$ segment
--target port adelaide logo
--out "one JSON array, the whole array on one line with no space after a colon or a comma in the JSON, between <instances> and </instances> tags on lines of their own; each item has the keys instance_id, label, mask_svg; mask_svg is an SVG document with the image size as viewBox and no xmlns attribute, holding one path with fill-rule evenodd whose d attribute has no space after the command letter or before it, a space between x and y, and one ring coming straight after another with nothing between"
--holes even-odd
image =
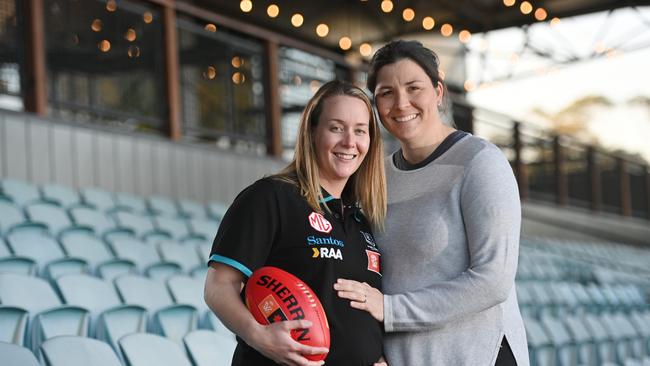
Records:
<instances>
[{"instance_id":1,"label":"port adelaide logo","mask_svg":"<svg viewBox=\"0 0 650 366\"><path fill-rule=\"evenodd\" d=\"M309 223L311 227L320 232L325 233L330 233L332 230L332 224L321 214L316 212L312 212L308 218Z\"/></svg>"}]
</instances>

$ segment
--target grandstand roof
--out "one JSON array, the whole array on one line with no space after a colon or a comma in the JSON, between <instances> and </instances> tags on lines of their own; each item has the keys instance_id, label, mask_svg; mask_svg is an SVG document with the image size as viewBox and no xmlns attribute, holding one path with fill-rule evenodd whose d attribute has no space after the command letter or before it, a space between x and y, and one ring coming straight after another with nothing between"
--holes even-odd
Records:
<instances>
[{"instance_id":1,"label":"grandstand roof","mask_svg":"<svg viewBox=\"0 0 650 366\"><path fill-rule=\"evenodd\" d=\"M387 14L381 10L382 0L338 0L316 1L253 1L250 12L243 12L240 8L240 1L224 0L193 0L192 3L215 11L241 21L268 29L284 35L293 37L334 50L338 50L338 40L344 35L351 37L354 46L365 42L381 42L401 36L425 32L422 23L423 18L429 16L435 20L435 25L432 31L439 31L442 24L449 23L454 27L454 31L465 29L473 33L482 32L509 27L518 27L537 22L533 13L539 8L545 9L548 20L557 17L561 18L632 6L650 5L650 0L529 0L533 7L527 16L520 11L521 0L510 0L512 6L503 5L509 0L413 0L401 1L393 0L393 10ZM323 38L316 35L315 28L320 22L329 25L329 34ZM290 19L294 13L301 13L305 22L298 28L292 26ZM406 22L402 17L402 11L409 7L415 11L414 21ZM275 3L279 8L279 15L273 19L267 13L267 7Z\"/></svg>"}]
</instances>

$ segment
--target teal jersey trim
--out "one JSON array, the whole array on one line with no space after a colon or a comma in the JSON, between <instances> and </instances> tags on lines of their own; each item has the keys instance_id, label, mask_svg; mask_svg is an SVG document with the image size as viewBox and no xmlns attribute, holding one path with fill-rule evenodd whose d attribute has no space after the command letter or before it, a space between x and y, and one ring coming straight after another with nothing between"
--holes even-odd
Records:
<instances>
[{"instance_id":1,"label":"teal jersey trim","mask_svg":"<svg viewBox=\"0 0 650 366\"><path fill-rule=\"evenodd\" d=\"M208 263L212 261L213 261L225 264L235 268L236 269L243 273L246 277L250 277L252 275L252 271L244 265L237 261L220 255L214 254L209 258L209 259Z\"/></svg>"}]
</instances>

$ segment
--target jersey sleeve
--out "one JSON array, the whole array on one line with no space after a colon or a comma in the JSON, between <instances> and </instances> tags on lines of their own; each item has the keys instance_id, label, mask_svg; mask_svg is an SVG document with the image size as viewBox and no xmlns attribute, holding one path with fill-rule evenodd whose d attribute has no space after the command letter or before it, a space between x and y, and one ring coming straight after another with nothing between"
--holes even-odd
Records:
<instances>
[{"instance_id":1,"label":"jersey sleeve","mask_svg":"<svg viewBox=\"0 0 650 366\"><path fill-rule=\"evenodd\" d=\"M224 263L240 271L248 278L255 269L263 266L272 248L277 233L279 229L279 221L278 217L279 209L273 182L269 179L263 179L248 187L239 194L222 219L211 250L208 265L212 262Z\"/></svg>"}]
</instances>

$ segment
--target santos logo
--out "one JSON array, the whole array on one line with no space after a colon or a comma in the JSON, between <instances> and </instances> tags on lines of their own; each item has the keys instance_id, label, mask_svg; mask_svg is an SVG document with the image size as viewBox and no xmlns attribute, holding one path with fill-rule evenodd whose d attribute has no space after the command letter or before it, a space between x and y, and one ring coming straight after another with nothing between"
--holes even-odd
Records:
<instances>
[{"instance_id":1,"label":"santos logo","mask_svg":"<svg viewBox=\"0 0 650 366\"><path fill-rule=\"evenodd\" d=\"M328 248L322 247L320 248L312 248L313 253L312 258L321 258L334 259L343 260L342 253L340 249L334 248Z\"/></svg>"},{"instance_id":2,"label":"santos logo","mask_svg":"<svg viewBox=\"0 0 650 366\"><path fill-rule=\"evenodd\" d=\"M322 245L326 244L340 246L340 247L344 247L344 242L340 240L330 237L318 237L311 235L306 238L307 242L307 245Z\"/></svg>"}]
</instances>

